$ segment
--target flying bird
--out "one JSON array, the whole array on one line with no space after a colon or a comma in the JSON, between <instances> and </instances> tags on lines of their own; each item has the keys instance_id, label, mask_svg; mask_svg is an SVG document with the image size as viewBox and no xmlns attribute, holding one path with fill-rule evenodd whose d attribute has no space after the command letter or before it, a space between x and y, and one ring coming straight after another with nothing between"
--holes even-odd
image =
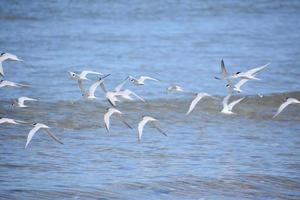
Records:
<instances>
[{"instance_id":1,"label":"flying bird","mask_svg":"<svg viewBox=\"0 0 300 200\"><path fill-rule=\"evenodd\" d=\"M0 76L4 77L4 72L2 64L4 61L9 60L15 61L24 62L23 60L19 59L16 55L9 53L1 53L0 56Z\"/></svg>"},{"instance_id":2,"label":"flying bird","mask_svg":"<svg viewBox=\"0 0 300 200\"><path fill-rule=\"evenodd\" d=\"M167 91L174 92L184 92L184 89L181 87L177 85L172 84L172 86L171 84L168 88L167 86Z\"/></svg>"},{"instance_id":3,"label":"flying bird","mask_svg":"<svg viewBox=\"0 0 300 200\"><path fill-rule=\"evenodd\" d=\"M161 133L166 136L168 135L161 129L160 129L156 123L157 121L158 123L158 120L154 118L147 116L143 116L142 120L139 122L138 127L138 140L140 141L142 137L144 126L149 122L151 122L154 127L155 128Z\"/></svg>"},{"instance_id":4,"label":"flying bird","mask_svg":"<svg viewBox=\"0 0 300 200\"><path fill-rule=\"evenodd\" d=\"M14 124L27 123L25 122L20 120L16 120L8 118L4 118L0 117L0 124L4 124L5 123L10 124Z\"/></svg>"},{"instance_id":5,"label":"flying bird","mask_svg":"<svg viewBox=\"0 0 300 200\"><path fill-rule=\"evenodd\" d=\"M32 129L31 129L27 137L27 141L25 146L25 150L26 149L36 132L40 129L44 129L50 137L56 141L57 142L61 144L62 144L64 143L60 141L49 129L51 128L46 125L41 123L35 123L33 124L34 128Z\"/></svg>"},{"instance_id":6,"label":"flying bird","mask_svg":"<svg viewBox=\"0 0 300 200\"><path fill-rule=\"evenodd\" d=\"M13 100L12 106L16 106L24 108L25 107L29 107L23 103L26 101L37 101L37 99L26 97L19 97L18 100Z\"/></svg>"},{"instance_id":7,"label":"flying bird","mask_svg":"<svg viewBox=\"0 0 300 200\"><path fill-rule=\"evenodd\" d=\"M115 108L109 108L105 109L108 111L104 114L104 119L105 125L107 132L109 132L110 124L110 118L113 114L117 114L115 115L118 116L121 121L128 127L132 129L132 128L126 121L123 117L122 115L123 113Z\"/></svg>"},{"instance_id":8,"label":"flying bird","mask_svg":"<svg viewBox=\"0 0 300 200\"><path fill-rule=\"evenodd\" d=\"M214 99L218 99L206 93L197 93L196 96L191 103L189 107L189 109L186 114L187 115L191 114L190 113L195 107L200 100L205 97L209 97Z\"/></svg>"},{"instance_id":9,"label":"flying bird","mask_svg":"<svg viewBox=\"0 0 300 200\"><path fill-rule=\"evenodd\" d=\"M147 80L158 81L156 82L160 81L156 79L148 76L141 76L138 78L137 78L130 76L130 80L133 84L138 85L142 85L146 84L144 82Z\"/></svg>"},{"instance_id":10,"label":"flying bird","mask_svg":"<svg viewBox=\"0 0 300 200\"><path fill-rule=\"evenodd\" d=\"M7 87L18 87L16 88L25 87L29 87L29 85L26 85L13 82L5 80L0 80L0 88Z\"/></svg>"},{"instance_id":11,"label":"flying bird","mask_svg":"<svg viewBox=\"0 0 300 200\"><path fill-rule=\"evenodd\" d=\"M281 104L276 113L273 117L274 118L278 116L288 105L293 104L300 104L300 101L294 98L288 98L290 97L286 98L286 101L282 104Z\"/></svg>"},{"instance_id":12,"label":"flying bird","mask_svg":"<svg viewBox=\"0 0 300 200\"><path fill-rule=\"evenodd\" d=\"M245 97L239 99L232 102L228 104L228 102L231 96L231 94L228 95L224 98L222 104L223 102L223 108L221 112L221 113L226 114L234 114L236 113L232 112L233 107L244 99ZM247 80L246 78L245 80Z\"/></svg>"},{"instance_id":13,"label":"flying bird","mask_svg":"<svg viewBox=\"0 0 300 200\"><path fill-rule=\"evenodd\" d=\"M232 75L231 78L237 78L246 79L261 80L258 78L256 78L256 75L261 71L267 67L267 66L271 64L269 63L268 63L264 65L263 66L251 69L245 72L237 72Z\"/></svg>"},{"instance_id":14,"label":"flying bird","mask_svg":"<svg viewBox=\"0 0 300 200\"><path fill-rule=\"evenodd\" d=\"M88 73L89 74L104 75L103 74L98 72L86 70L85 70L83 71L79 74L78 74L74 72L69 71L70 77L74 80L76 80L80 89L83 94L85 91L82 80L90 80L87 77Z\"/></svg>"}]
</instances>

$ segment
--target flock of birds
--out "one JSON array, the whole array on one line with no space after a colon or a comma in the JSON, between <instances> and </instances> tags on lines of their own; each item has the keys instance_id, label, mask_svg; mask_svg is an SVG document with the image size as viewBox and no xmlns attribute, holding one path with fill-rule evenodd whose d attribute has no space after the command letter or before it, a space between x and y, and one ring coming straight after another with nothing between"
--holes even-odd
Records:
<instances>
[{"instance_id":1,"label":"flock of birds","mask_svg":"<svg viewBox=\"0 0 300 200\"><path fill-rule=\"evenodd\" d=\"M100 87L104 93L107 100L112 107L107 108L104 117L105 128L109 133L110 125L110 119L112 115L116 116L129 128L133 128L126 120L123 116L123 113L117 109L117 103L126 100L132 101L136 98L145 103L144 99L129 89L124 89L125 84L129 82L140 86L144 85L146 81L153 81L160 82L156 79L148 76L142 76L138 78L132 76L128 76L118 85L112 91L108 91L104 83L105 79L111 75L109 74L105 75L101 73L93 71L83 71L79 74L73 72L69 72L70 77L77 82L82 96L87 99L96 99L95 93L98 87ZM263 66L251 69L245 72L237 72L231 75L227 71L223 60L221 60L221 77L216 77L214 78L226 82L227 93L229 94L222 100L223 108L220 113L227 114L235 114L233 111L234 106L240 102L246 97L243 97L229 103L230 98L233 94L242 92L241 87L247 82L251 80L261 80L255 76L261 71L267 67L270 63L263 65ZM0 117L0 124L8 123L9 124L31 124L33 127L28 134L25 148L27 148L30 142L37 131L41 129L44 129L48 135L58 143L63 144L60 139L53 134L50 130L50 127L41 123L31 123L20 120ZM4 71L2 65L3 62L9 60L13 61L24 62L23 60L19 59L16 55L8 53L1 53L0 58L0 76L3 78L0 81L0 88L7 87L28 87L28 85L12 82L4 79ZM138 125L138 140L140 141L142 137L144 127L148 122L161 133L166 136L168 135L159 127L159 120L150 116L142 116L142 118ZM186 114L189 115L194 109L200 100L206 97L218 100L218 98L206 93L196 93L195 97L192 101ZM300 104L300 101L294 98L288 97L285 102L281 104L273 117L274 118L280 114L289 104ZM29 107L24 103L27 101L37 101L37 99L26 97L21 97L17 100L13 100L11 106L23 108ZM90 79L86 77L90 74L100 76L87 90L85 87L83 82ZM172 85L167 88L168 91L177 92L182 92L191 93L176 85ZM239 80L235 85L234 80L239 78Z\"/></svg>"}]
</instances>

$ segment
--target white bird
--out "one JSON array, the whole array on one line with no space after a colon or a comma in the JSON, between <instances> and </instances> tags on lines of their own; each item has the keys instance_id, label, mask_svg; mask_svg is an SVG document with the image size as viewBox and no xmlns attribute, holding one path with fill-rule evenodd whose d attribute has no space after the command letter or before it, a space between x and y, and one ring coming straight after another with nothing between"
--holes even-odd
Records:
<instances>
[{"instance_id":1,"label":"white bird","mask_svg":"<svg viewBox=\"0 0 300 200\"><path fill-rule=\"evenodd\" d=\"M225 80L228 84L228 85L232 86L233 84L231 80L231 77L229 75L229 73L228 73L223 60L222 58L221 63L221 70L222 78L216 77L214 78L220 80Z\"/></svg>"},{"instance_id":2,"label":"white bird","mask_svg":"<svg viewBox=\"0 0 300 200\"><path fill-rule=\"evenodd\" d=\"M171 86L167 87L167 91L174 92L184 92L184 89L181 87L177 85L172 84Z\"/></svg>"},{"instance_id":3,"label":"white bird","mask_svg":"<svg viewBox=\"0 0 300 200\"><path fill-rule=\"evenodd\" d=\"M19 97L17 101L15 100L13 101L12 106L16 106L21 107L25 108L23 107L29 107L23 103L26 101L37 101L37 99L26 97Z\"/></svg>"},{"instance_id":4,"label":"white bird","mask_svg":"<svg viewBox=\"0 0 300 200\"><path fill-rule=\"evenodd\" d=\"M276 113L273 117L274 118L280 114L288 105L293 104L300 104L300 101L294 98L286 98L286 101L282 104L281 104Z\"/></svg>"},{"instance_id":5,"label":"white bird","mask_svg":"<svg viewBox=\"0 0 300 200\"><path fill-rule=\"evenodd\" d=\"M234 114L236 113L232 112L233 107L244 99L245 97L239 99L234 101L229 104L228 103L229 100L231 96L231 94L228 95L224 98L222 102L223 104L223 108L221 112L221 113L226 114ZM248 79L244 79L242 80L246 80Z\"/></svg>"},{"instance_id":6,"label":"white bird","mask_svg":"<svg viewBox=\"0 0 300 200\"><path fill-rule=\"evenodd\" d=\"M0 88L5 87L19 87L17 88L22 87L29 87L29 85L26 85L13 82L5 80L0 80Z\"/></svg>"},{"instance_id":7,"label":"white bird","mask_svg":"<svg viewBox=\"0 0 300 200\"><path fill-rule=\"evenodd\" d=\"M236 78L249 79L260 80L260 79L255 77L257 74L259 72L266 68L266 67L271 64L269 63L266 64L260 67L254 68L245 72L237 72L230 77L232 78Z\"/></svg>"},{"instance_id":8,"label":"white bird","mask_svg":"<svg viewBox=\"0 0 300 200\"><path fill-rule=\"evenodd\" d=\"M2 63L3 62L7 60L17 61L21 62L25 62L23 60L19 59L16 55L9 53L1 53L0 56L0 75L3 76L4 76L4 73Z\"/></svg>"},{"instance_id":9,"label":"white bird","mask_svg":"<svg viewBox=\"0 0 300 200\"><path fill-rule=\"evenodd\" d=\"M107 111L104 115L104 120L106 129L109 133L110 123L110 118L113 114L117 114L117 115L122 122L127 126L132 129L132 128L126 121L123 117L122 115L123 113L115 108L109 108L105 110L107 110Z\"/></svg>"},{"instance_id":10,"label":"white bird","mask_svg":"<svg viewBox=\"0 0 300 200\"><path fill-rule=\"evenodd\" d=\"M191 114L190 113L195 107L200 100L205 97L209 97L214 99L218 99L206 93L197 93L196 96L191 103L189 107L189 109L186 114L187 115Z\"/></svg>"},{"instance_id":11,"label":"white bird","mask_svg":"<svg viewBox=\"0 0 300 200\"><path fill-rule=\"evenodd\" d=\"M79 87L82 93L86 92L85 91L83 84L83 82L81 81L86 80L90 80L87 77L88 73L89 74L104 75L103 74L98 72L85 70L83 71L79 74L78 74L74 72L69 71L69 73L72 79L77 81Z\"/></svg>"},{"instance_id":12,"label":"white bird","mask_svg":"<svg viewBox=\"0 0 300 200\"><path fill-rule=\"evenodd\" d=\"M144 85L144 82L147 80L158 81L156 82L160 81L156 79L148 76L141 76L138 78L137 78L130 76L130 80L133 84L138 85Z\"/></svg>"},{"instance_id":13,"label":"white bird","mask_svg":"<svg viewBox=\"0 0 300 200\"><path fill-rule=\"evenodd\" d=\"M95 92L98 86L104 82L105 78L109 76L111 74L108 74L104 76L99 78L97 81L90 86L88 91L87 91L82 95L84 96L88 99L96 99L95 94Z\"/></svg>"},{"instance_id":14,"label":"white bird","mask_svg":"<svg viewBox=\"0 0 300 200\"><path fill-rule=\"evenodd\" d=\"M42 128L43 129L46 131L49 136L57 142L61 144L63 144L49 129L51 128L46 125L41 123L35 123L33 124L34 128L32 129L31 129L27 137L27 141L25 147L26 149L32 139L34 135L38 130Z\"/></svg>"},{"instance_id":15,"label":"white bird","mask_svg":"<svg viewBox=\"0 0 300 200\"><path fill-rule=\"evenodd\" d=\"M87 77L88 73L89 74L104 75L103 74L98 72L86 70L83 71L79 74L78 74L74 72L69 71L69 73L72 79L77 80L89 80Z\"/></svg>"},{"instance_id":16,"label":"white bird","mask_svg":"<svg viewBox=\"0 0 300 200\"><path fill-rule=\"evenodd\" d=\"M157 119L147 116L143 116L142 120L139 122L138 127L138 140L140 141L142 137L144 127L148 122L152 122L152 124L154 127L155 128L161 133L166 136L168 135L158 127L158 126L154 123L158 121Z\"/></svg>"},{"instance_id":17,"label":"white bird","mask_svg":"<svg viewBox=\"0 0 300 200\"><path fill-rule=\"evenodd\" d=\"M16 120L8 118L4 118L0 117L0 124L8 123L9 124L14 124L27 123L25 122L20 120Z\"/></svg>"}]
</instances>

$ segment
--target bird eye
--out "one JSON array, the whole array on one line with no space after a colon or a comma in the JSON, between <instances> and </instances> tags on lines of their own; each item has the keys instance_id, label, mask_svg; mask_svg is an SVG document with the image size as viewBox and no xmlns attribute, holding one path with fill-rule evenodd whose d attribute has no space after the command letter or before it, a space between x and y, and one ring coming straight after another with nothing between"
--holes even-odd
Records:
<instances>
[{"instance_id":1,"label":"bird eye","mask_svg":"<svg viewBox=\"0 0 300 200\"><path fill-rule=\"evenodd\" d=\"M5 54L6 53L1 53L1 56Z\"/></svg>"},{"instance_id":2,"label":"bird eye","mask_svg":"<svg viewBox=\"0 0 300 200\"><path fill-rule=\"evenodd\" d=\"M34 123L33 126L34 126L38 123Z\"/></svg>"}]
</instances>

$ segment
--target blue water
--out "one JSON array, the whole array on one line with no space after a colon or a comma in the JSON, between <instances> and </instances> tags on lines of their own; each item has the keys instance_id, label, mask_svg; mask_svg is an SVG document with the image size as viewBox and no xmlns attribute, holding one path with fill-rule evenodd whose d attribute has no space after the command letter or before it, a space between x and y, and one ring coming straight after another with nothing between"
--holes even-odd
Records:
<instances>
[{"instance_id":1,"label":"blue water","mask_svg":"<svg viewBox=\"0 0 300 200\"><path fill-rule=\"evenodd\" d=\"M35 135L28 149L24 150L27 134L32 127L26 125L0 125L0 199L300 199L300 193L300 114L300 107L296 105L289 107L275 120L271 119L277 108L288 95L300 99L300 68L297 63L300 52L300 1L294 1L133 1L14 1L2 0L0 4L0 51L13 53L25 60L25 64L10 62L3 63L6 80L31 84L30 88L16 89L0 88L0 116L48 124L65 145L57 145L42 131ZM147 100L147 104L137 101L117 104L135 130L131 130L113 118L109 136L104 128L103 115L108 104L99 89L96 93L98 100L90 102L83 99L75 82L69 78L68 71L80 71L86 69L112 74L106 81L107 87L111 89L129 75L147 75L157 78L160 82L148 82L143 86L125 85ZM220 75L220 62L223 58L230 73L241 71L271 62L270 66L258 75L261 81L250 81L243 87L244 93L238 94L247 98L236 107L234 117L220 114L222 107L221 99L226 95L224 83L213 78ZM175 82L189 91L207 92L216 96L221 100L203 100L189 116L185 115L193 95L166 93L166 87ZM143 114L159 118L161 127L167 132L168 137L164 137L151 128L146 126L141 143L137 141L137 125ZM10 110L10 100L22 96L40 99L31 103L29 108ZM264 94L263 98L256 97L257 93Z\"/></svg>"}]
</instances>

